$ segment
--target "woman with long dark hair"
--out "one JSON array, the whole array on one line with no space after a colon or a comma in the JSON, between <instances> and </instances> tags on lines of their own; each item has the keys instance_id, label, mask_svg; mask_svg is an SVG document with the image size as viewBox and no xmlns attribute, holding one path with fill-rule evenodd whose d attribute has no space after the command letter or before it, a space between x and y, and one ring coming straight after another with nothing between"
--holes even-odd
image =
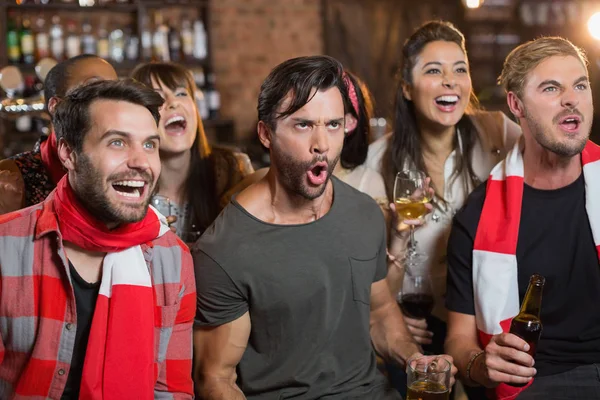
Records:
<instances>
[{"instance_id":1,"label":"woman with long dark hair","mask_svg":"<svg viewBox=\"0 0 600 400\"><path fill-rule=\"evenodd\" d=\"M344 77L351 103L348 107L345 120L345 139L340 159L334 171L334 175L346 183L367 194L382 204L387 204L384 182L380 174L365 164L368 152L368 148L371 138L370 120L373 114L373 103L371 95L366 85L356 76L346 70Z\"/></svg>"},{"instance_id":2,"label":"woman with long dark hair","mask_svg":"<svg viewBox=\"0 0 600 400\"><path fill-rule=\"evenodd\" d=\"M501 112L487 112L480 110L472 88L464 35L449 22L433 21L423 25L410 36L403 47L395 110L394 131L370 145L367 164L381 173L384 178L388 200L393 203L393 190L396 173L408 169L419 169L431 178L430 186L434 189L433 209L425 218L425 225L415 231L418 252L427 255L427 267L432 277L435 305L432 317L425 320L405 319L416 340L423 345L425 350L435 352L444 347L446 314L444 299L446 280L446 246L453 215L464 203L468 195L476 186L487 178L493 166L503 159L520 134L520 128ZM392 232L389 250L392 263L388 276L392 290L397 293L401 286L402 268L401 259L407 247L407 234L403 232Z\"/></svg>"},{"instance_id":3,"label":"woman with long dark hair","mask_svg":"<svg viewBox=\"0 0 600 400\"><path fill-rule=\"evenodd\" d=\"M227 200L222 197L228 190L253 171L250 161L245 154L233 152L229 150L210 146L206 137L196 103L196 86L190 71L180 65L169 63L149 63L138 66L132 73L133 78L153 88L163 96L165 102L161 110L159 133L161 138L160 151L162 171L158 183L157 194L169 199L171 215L177 217L174 225L178 234L186 242L193 242L214 220Z\"/></svg>"}]
</instances>

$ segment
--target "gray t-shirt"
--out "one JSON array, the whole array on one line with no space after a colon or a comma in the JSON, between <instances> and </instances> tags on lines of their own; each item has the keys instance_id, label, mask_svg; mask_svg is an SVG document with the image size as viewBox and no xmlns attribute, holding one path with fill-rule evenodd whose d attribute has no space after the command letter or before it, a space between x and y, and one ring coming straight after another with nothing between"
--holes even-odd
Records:
<instances>
[{"instance_id":1,"label":"gray t-shirt","mask_svg":"<svg viewBox=\"0 0 600 400\"><path fill-rule=\"evenodd\" d=\"M238 367L238 385L249 399L273 400L288 399L369 399L374 400L401 399L400 395L388 386L385 378L378 372L369 330L370 296L371 284L386 277L386 245L384 217L374 200L333 177L334 200L330 211L317 221L298 225L275 225L258 220L233 200L194 246L193 253L197 285L196 326L217 326L233 321L250 311L251 331L247 347Z\"/></svg>"}]
</instances>

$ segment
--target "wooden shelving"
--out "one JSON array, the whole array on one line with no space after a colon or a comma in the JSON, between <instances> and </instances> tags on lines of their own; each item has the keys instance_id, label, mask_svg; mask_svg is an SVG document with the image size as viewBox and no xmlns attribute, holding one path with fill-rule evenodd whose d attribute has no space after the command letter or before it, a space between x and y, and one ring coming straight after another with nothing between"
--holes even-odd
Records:
<instances>
[{"instance_id":1,"label":"wooden shelving","mask_svg":"<svg viewBox=\"0 0 600 400\"><path fill-rule=\"evenodd\" d=\"M96 4L92 6L82 6L76 1L66 3L58 0L50 0L49 4L37 4L30 0L25 0L25 4L17 4L16 1L0 0L0 67L11 64L17 66L25 76L35 74L34 64L9 63L7 55L6 39L8 14L35 16L44 14L48 24L52 15L58 15L63 19L72 19L80 22L84 19L104 19L116 24L123 20L127 20L131 25L134 34L139 36L146 16L150 23L152 15L156 10L170 20L177 21L176 15L202 19L206 30L207 40L207 58L200 60L183 60L179 62L191 69L201 68L207 71L211 70L212 63L210 43L210 0L132 0L128 3L111 2L102 4L100 0L94 0ZM35 134L18 132L14 129L14 121L0 120L0 150L5 151L13 148L17 150L30 149L37 138ZM209 136L218 141L230 141L233 133L234 121L226 119L210 119L203 122ZM141 39L138 52L140 58L135 61L116 62L108 59L115 68L120 77L128 76L136 65L150 60L143 58ZM7 154L0 153L0 159Z\"/></svg>"}]
</instances>

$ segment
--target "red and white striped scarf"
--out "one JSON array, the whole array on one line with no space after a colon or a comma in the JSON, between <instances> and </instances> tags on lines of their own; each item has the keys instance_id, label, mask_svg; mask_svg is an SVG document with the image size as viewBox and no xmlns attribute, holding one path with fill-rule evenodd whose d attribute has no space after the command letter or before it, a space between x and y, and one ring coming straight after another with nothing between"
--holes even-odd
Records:
<instances>
[{"instance_id":1,"label":"red and white striped scarf","mask_svg":"<svg viewBox=\"0 0 600 400\"><path fill-rule=\"evenodd\" d=\"M512 318L516 316L520 311L516 253L521 213L524 179L524 172L522 152L523 147L522 142L516 144L504 160L493 169L487 183L487 191L475 239L473 253L473 278L476 322L481 344L485 348L493 335L509 331ZM588 141L581 155L586 191L586 209L598 253L600 258L600 146ZM524 389L502 384L495 389L496 399L504 400L513 399Z\"/></svg>"},{"instance_id":2,"label":"red and white striped scarf","mask_svg":"<svg viewBox=\"0 0 600 400\"><path fill-rule=\"evenodd\" d=\"M144 219L136 223L125 224L113 230L108 230L105 225L90 215L77 199L68 181L68 177L64 177L57 186L54 204L63 241L68 241L86 250L107 252L103 262L101 282L88 342L80 387L80 397L86 399L153 399L156 376L154 361L154 319L155 299L149 269L139 244L150 242L166 233L169 229L165 218L150 206Z\"/></svg>"}]
</instances>

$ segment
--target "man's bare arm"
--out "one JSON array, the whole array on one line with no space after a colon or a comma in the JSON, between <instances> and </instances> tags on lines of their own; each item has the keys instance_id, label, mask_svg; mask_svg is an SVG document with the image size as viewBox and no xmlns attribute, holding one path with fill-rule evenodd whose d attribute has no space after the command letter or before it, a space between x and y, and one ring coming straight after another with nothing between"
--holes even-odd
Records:
<instances>
[{"instance_id":1,"label":"man's bare arm","mask_svg":"<svg viewBox=\"0 0 600 400\"><path fill-rule=\"evenodd\" d=\"M371 285L371 298L370 327L371 338L375 349L386 361L393 361L403 366L405 365L407 360L413 355L422 351L408 330L398 306L392 296L386 280L386 278L376 282Z\"/></svg>"},{"instance_id":2,"label":"man's bare arm","mask_svg":"<svg viewBox=\"0 0 600 400\"><path fill-rule=\"evenodd\" d=\"M251 323L249 314L247 311L243 316L229 323L216 327L195 327L194 332L194 374L195 388L197 396L205 400L245 400L245 396L236 383L237 376L236 368L246 349L250 333Z\"/></svg>"},{"instance_id":3,"label":"man's bare arm","mask_svg":"<svg viewBox=\"0 0 600 400\"><path fill-rule=\"evenodd\" d=\"M449 311L448 316L448 331L445 342L445 351L453 357L463 382L468 385L475 386L473 385L482 384L489 387L493 386L486 375L484 366L481 362L482 356L479 356L471 368L470 373L471 379L467 379L466 374L467 365L473 356L482 350L478 343L477 330L474 316L455 312Z\"/></svg>"}]
</instances>

